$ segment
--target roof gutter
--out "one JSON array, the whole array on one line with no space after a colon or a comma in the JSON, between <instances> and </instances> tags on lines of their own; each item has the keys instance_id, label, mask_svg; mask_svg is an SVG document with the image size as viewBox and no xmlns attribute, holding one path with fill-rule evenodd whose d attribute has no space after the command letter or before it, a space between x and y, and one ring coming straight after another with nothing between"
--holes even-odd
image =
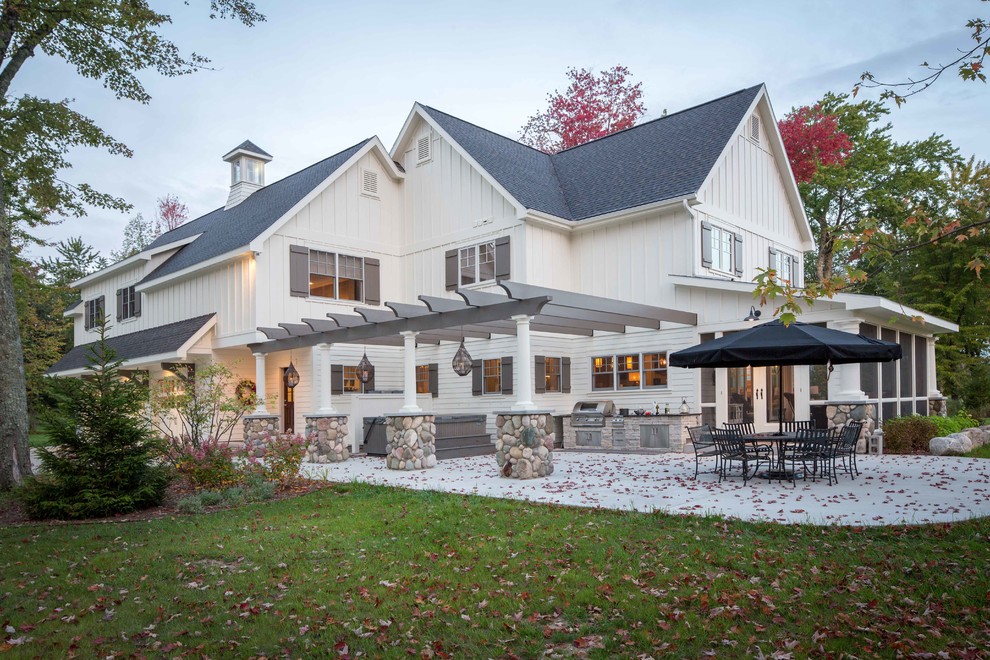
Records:
<instances>
[{"instance_id":1,"label":"roof gutter","mask_svg":"<svg viewBox=\"0 0 990 660\"><path fill-rule=\"evenodd\" d=\"M565 219L533 209L527 209L526 215L520 219L561 230L578 233L599 228L603 226L634 220L646 214L664 210L683 204L688 209L691 201L696 200L696 192L677 197L608 213L583 220L574 221Z\"/></svg>"}]
</instances>

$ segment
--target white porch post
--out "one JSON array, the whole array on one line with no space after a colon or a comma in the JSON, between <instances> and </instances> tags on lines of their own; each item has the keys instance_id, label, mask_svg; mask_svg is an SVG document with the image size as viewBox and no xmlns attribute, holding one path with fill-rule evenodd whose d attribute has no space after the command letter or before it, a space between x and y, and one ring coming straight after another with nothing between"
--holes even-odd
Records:
<instances>
[{"instance_id":1,"label":"white porch post","mask_svg":"<svg viewBox=\"0 0 990 660\"><path fill-rule=\"evenodd\" d=\"M517 400L512 407L512 411L527 411L537 409L532 400L534 387L532 369L531 345L530 336L530 324L532 317L524 315L510 317L516 322L517 336L517 351L514 365L515 375L514 390Z\"/></svg>"},{"instance_id":2,"label":"white porch post","mask_svg":"<svg viewBox=\"0 0 990 660\"><path fill-rule=\"evenodd\" d=\"M401 413L415 413L422 412L422 409L418 406L416 396L416 337L419 332L413 331L405 331L400 333L404 341L404 385L403 389L404 395L404 404L399 411Z\"/></svg>"},{"instance_id":3,"label":"white porch post","mask_svg":"<svg viewBox=\"0 0 990 660\"><path fill-rule=\"evenodd\" d=\"M939 337L931 337L926 339L927 343L926 359L927 361L927 391L926 396L929 398L940 398L944 395L938 390L937 384L936 361L936 343Z\"/></svg>"},{"instance_id":4,"label":"white porch post","mask_svg":"<svg viewBox=\"0 0 990 660\"><path fill-rule=\"evenodd\" d=\"M320 395L318 412L321 414L338 414L332 404L332 395L330 378L331 372L330 354L331 344L327 343L322 343L317 345L318 355L318 367Z\"/></svg>"},{"instance_id":5,"label":"white porch post","mask_svg":"<svg viewBox=\"0 0 990 660\"><path fill-rule=\"evenodd\" d=\"M861 388L860 373L860 367L858 363L834 365L836 378L830 378L829 387L829 399L840 401L865 401L867 397ZM828 322L827 327L841 331L858 334L860 323L858 319L844 319ZM833 386L833 379L838 384Z\"/></svg>"},{"instance_id":6,"label":"white porch post","mask_svg":"<svg viewBox=\"0 0 990 660\"><path fill-rule=\"evenodd\" d=\"M266 354L262 353L254 353L256 364L256 393L257 401L254 413L257 414L267 415L268 413L266 406Z\"/></svg>"}]
</instances>

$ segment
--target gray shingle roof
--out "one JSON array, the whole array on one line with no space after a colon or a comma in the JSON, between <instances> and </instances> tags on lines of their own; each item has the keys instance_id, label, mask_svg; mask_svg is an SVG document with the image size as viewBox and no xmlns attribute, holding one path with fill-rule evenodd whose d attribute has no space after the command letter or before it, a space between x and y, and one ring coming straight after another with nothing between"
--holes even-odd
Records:
<instances>
[{"instance_id":1,"label":"gray shingle roof","mask_svg":"<svg viewBox=\"0 0 990 660\"><path fill-rule=\"evenodd\" d=\"M129 360L148 356L175 352L209 321L216 313L206 315L132 333L109 338L106 345L114 350L118 359ZM45 373L51 374L88 367L91 348L98 348L98 341L73 347Z\"/></svg>"},{"instance_id":2,"label":"gray shingle roof","mask_svg":"<svg viewBox=\"0 0 990 660\"><path fill-rule=\"evenodd\" d=\"M261 188L239 204L229 209L219 208L162 235L150 245L149 250L202 233L197 239L182 248L143 279L141 283L149 282L248 245L318 185L339 168L368 142L371 138L276 182Z\"/></svg>"},{"instance_id":3,"label":"gray shingle roof","mask_svg":"<svg viewBox=\"0 0 990 660\"><path fill-rule=\"evenodd\" d=\"M423 106L429 115L514 197L528 208L545 212L567 219L579 220L694 193L698 191L763 85L757 85L686 110L663 117L553 155L548 155L427 106Z\"/></svg>"},{"instance_id":4,"label":"gray shingle roof","mask_svg":"<svg viewBox=\"0 0 990 660\"><path fill-rule=\"evenodd\" d=\"M230 151L233 152L241 149L272 158L273 156L253 143L249 140L246 140Z\"/></svg>"}]
</instances>

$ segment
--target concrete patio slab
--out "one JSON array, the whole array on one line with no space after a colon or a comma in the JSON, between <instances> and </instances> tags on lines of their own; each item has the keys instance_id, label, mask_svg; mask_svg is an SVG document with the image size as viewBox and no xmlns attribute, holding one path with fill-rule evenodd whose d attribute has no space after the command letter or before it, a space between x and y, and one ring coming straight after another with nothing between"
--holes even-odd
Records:
<instances>
[{"instance_id":1,"label":"concrete patio slab","mask_svg":"<svg viewBox=\"0 0 990 660\"><path fill-rule=\"evenodd\" d=\"M798 481L796 486L754 478L744 485L739 477L718 483L717 475L704 473L694 480L694 455L674 454L650 455L555 451L553 475L545 478L522 481L498 477L494 455L447 460L430 470L403 472L386 469L383 457L355 457L343 463L328 465L304 464L303 474L336 482L355 481L417 489L589 507L696 515L714 514L751 521L771 521L788 524L863 525L917 524L954 521L990 515L990 460L952 457L912 456L859 456L860 476L853 480L842 474L838 484Z\"/></svg>"}]
</instances>

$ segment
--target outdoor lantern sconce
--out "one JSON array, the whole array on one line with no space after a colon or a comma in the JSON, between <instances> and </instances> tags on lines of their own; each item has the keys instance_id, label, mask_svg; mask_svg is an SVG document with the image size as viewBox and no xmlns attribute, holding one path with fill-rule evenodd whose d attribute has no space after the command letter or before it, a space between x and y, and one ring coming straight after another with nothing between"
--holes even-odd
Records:
<instances>
[{"instance_id":1,"label":"outdoor lantern sconce","mask_svg":"<svg viewBox=\"0 0 990 660\"><path fill-rule=\"evenodd\" d=\"M296 388L300 381L300 375L290 359L290 363L284 373L284 377L285 385L290 389Z\"/></svg>"},{"instance_id":2,"label":"outdoor lantern sconce","mask_svg":"<svg viewBox=\"0 0 990 660\"><path fill-rule=\"evenodd\" d=\"M742 320L749 322L753 321L757 321L761 315L761 311L756 309L752 304L749 314Z\"/></svg>"},{"instance_id":3,"label":"outdoor lantern sconce","mask_svg":"<svg viewBox=\"0 0 990 660\"><path fill-rule=\"evenodd\" d=\"M368 358L365 352L357 367L357 376L361 383L366 384L370 381L374 372L374 367Z\"/></svg>"},{"instance_id":4,"label":"outdoor lantern sconce","mask_svg":"<svg viewBox=\"0 0 990 660\"><path fill-rule=\"evenodd\" d=\"M460 345L452 360L452 367L455 373L459 376L465 376L471 373L473 365L472 359L464 344L464 339L462 338Z\"/></svg>"}]
</instances>

